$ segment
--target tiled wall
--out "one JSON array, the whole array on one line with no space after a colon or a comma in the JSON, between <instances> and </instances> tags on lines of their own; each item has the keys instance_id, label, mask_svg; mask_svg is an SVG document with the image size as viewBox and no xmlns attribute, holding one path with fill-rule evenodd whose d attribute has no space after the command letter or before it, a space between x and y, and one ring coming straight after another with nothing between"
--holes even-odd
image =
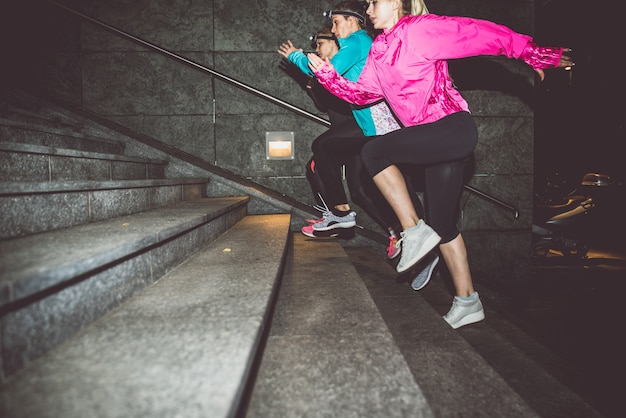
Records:
<instances>
[{"instance_id":1,"label":"tiled wall","mask_svg":"<svg viewBox=\"0 0 626 418\"><path fill-rule=\"evenodd\" d=\"M310 143L325 127L198 71L87 23L77 26L65 13L54 12L59 24L51 26L51 39L58 39L44 53L48 59L42 78L48 90L137 130L307 203L314 203L302 168L310 156ZM282 57L276 52L281 42L290 39L298 46L308 49L308 37L326 22L321 12L330 9L336 1L278 0L166 0L157 1L139 0L75 0L84 13L117 28L217 71L310 112L318 113L299 83L281 65ZM519 237L518 231L528 231L532 220L533 128L532 104L534 73L522 63L502 58L464 60L451 63L452 74L463 95L467 98L479 129L479 144L475 153L475 172L469 184L519 209L521 215L515 220L513 213L470 193L464 195L460 226L469 232L467 240L473 241L473 233L483 234L470 248L470 258L484 258L481 254L501 246L501 231L510 231ZM534 0L431 0L428 4L431 12L485 18L533 35ZM265 131L295 131L295 159L291 161L266 161L265 156ZM515 249L506 252L525 263L526 250L530 248L529 234L508 241ZM479 274L489 275L489 263L478 263Z\"/></svg>"}]
</instances>

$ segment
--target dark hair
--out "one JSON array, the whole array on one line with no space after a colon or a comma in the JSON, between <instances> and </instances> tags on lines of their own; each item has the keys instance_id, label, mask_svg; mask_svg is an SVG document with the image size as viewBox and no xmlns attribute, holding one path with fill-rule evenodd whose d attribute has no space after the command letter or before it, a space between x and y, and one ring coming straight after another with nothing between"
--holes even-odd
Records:
<instances>
[{"instance_id":1,"label":"dark hair","mask_svg":"<svg viewBox=\"0 0 626 418\"><path fill-rule=\"evenodd\" d=\"M358 19L360 27L365 28L367 19L366 15L366 11L368 7L368 3L364 1L356 0L346 0L339 3L331 10L336 11L346 11L351 12L357 14L362 17L362 20Z\"/></svg>"},{"instance_id":2,"label":"dark hair","mask_svg":"<svg viewBox=\"0 0 626 418\"><path fill-rule=\"evenodd\" d=\"M317 35L329 36L334 37L334 35L332 32L331 27L327 26L322 26L324 27L319 28L317 32Z\"/></svg>"},{"instance_id":3,"label":"dark hair","mask_svg":"<svg viewBox=\"0 0 626 418\"><path fill-rule=\"evenodd\" d=\"M316 33L316 34L310 37L311 43L311 47L315 49L317 46L317 39L326 39L333 40L339 48L339 42L335 36L332 32L331 27L327 26L322 26Z\"/></svg>"}]
</instances>

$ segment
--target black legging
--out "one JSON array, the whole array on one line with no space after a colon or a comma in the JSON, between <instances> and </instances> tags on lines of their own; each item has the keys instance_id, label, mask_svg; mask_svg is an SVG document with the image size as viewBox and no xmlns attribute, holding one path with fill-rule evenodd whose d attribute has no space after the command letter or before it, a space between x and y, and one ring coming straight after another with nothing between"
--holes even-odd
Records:
<instances>
[{"instance_id":1,"label":"black legging","mask_svg":"<svg viewBox=\"0 0 626 418\"><path fill-rule=\"evenodd\" d=\"M363 208L368 215L384 229L391 227L398 233L401 229L398 220L392 208L388 204L365 169L360 155L356 155L346 160L346 178L353 203ZM306 163L306 176L308 180L316 202L319 206L325 204L320 199L320 194L326 202L326 188L315 168L314 158L313 157ZM413 180L411 176L405 176L405 181L417 213L420 218L424 218L424 209L422 203L414 189L413 184Z\"/></svg>"},{"instance_id":2,"label":"black legging","mask_svg":"<svg viewBox=\"0 0 626 418\"><path fill-rule=\"evenodd\" d=\"M471 115L466 112L457 112L432 123L404 128L373 139L363 146L361 153L366 169L372 177L392 165L407 164L424 166L426 218L429 224L442 238L441 243L449 242L458 236L457 222L460 198L463 188L465 167L477 143L477 130Z\"/></svg>"},{"instance_id":3,"label":"black legging","mask_svg":"<svg viewBox=\"0 0 626 418\"><path fill-rule=\"evenodd\" d=\"M348 200L343 186L341 174L341 168L346 162L350 158L355 155L359 155L362 147L366 143L366 138L361 129L354 118L339 124L331 125L330 129L316 138L313 142L311 146L316 169L325 187L326 193L324 197L329 208L342 204L347 204Z\"/></svg>"},{"instance_id":4,"label":"black legging","mask_svg":"<svg viewBox=\"0 0 626 418\"><path fill-rule=\"evenodd\" d=\"M399 223L395 214L380 192L367 172L364 168L360 153L362 147L372 137L365 137L355 121L351 123L345 123L334 125L326 132L318 137L313 143L312 147L314 155L306 164L306 175L318 205L323 203L318 198L318 193L322 195L326 204L332 209L335 205L348 203L341 176L341 166L346 165L346 179L352 202L364 209L368 215L384 229L391 227L397 230ZM423 216L423 205L414 191L410 179L406 178L410 194L419 216ZM358 136L345 136L352 134Z\"/></svg>"}]
</instances>

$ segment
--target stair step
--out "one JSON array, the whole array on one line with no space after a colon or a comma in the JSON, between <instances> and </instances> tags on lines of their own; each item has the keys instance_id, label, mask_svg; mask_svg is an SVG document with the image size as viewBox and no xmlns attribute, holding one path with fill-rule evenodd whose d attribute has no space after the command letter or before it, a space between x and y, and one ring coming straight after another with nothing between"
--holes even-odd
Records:
<instances>
[{"instance_id":1,"label":"stair step","mask_svg":"<svg viewBox=\"0 0 626 418\"><path fill-rule=\"evenodd\" d=\"M411 289L408 275L399 276L387 262L381 262L369 248L347 248L347 253L362 277L422 389L431 403L436 416L493 416L497 417L534 416L601 417L580 395L561 382L562 362L535 340L504 318L492 306L490 292L477 285L486 314L486 319L479 323L453 330L442 318L451 306L453 296L450 291L449 277L439 269L425 288L416 293ZM488 414L484 406L488 404Z\"/></svg>"},{"instance_id":2,"label":"stair step","mask_svg":"<svg viewBox=\"0 0 626 418\"><path fill-rule=\"evenodd\" d=\"M0 211L2 222L0 226L0 239L8 239L80 225L157 208L162 206L205 196L208 178L184 178L182 179L168 179L97 181L15 182L0 182Z\"/></svg>"},{"instance_id":3,"label":"stair step","mask_svg":"<svg viewBox=\"0 0 626 418\"><path fill-rule=\"evenodd\" d=\"M0 142L0 178L4 181L73 181L86 180L99 181L165 178L165 169L168 163L164 160L74 150L26 144Z\"/></svg>"},{"instance_id":4,"label":"stair step","mask_svg":"<svg viewBox=\"0 0 626 418\"><path fill-rule=\"evenodd\" d=\"M309 239L297 232L293 238L293 254L287 263L275 308L274 316L261 363L246 413L247 417L345 416L364 417L429 417L434 416L422 391L416 383L406 362L382 318L367 289L339 243L333 240Z\"/></svg>"},{"instance_id":5,"label":"stair step","mask_svg":"<svg viewBox=\"0 0 626 418\"><path fill-rule=\"evenodd\" d=\"M102 153L116 154L120 155L124 154L125 142L107 136L102 133L92 129L79 117L42 99L18 90L0 88L0 136L3 142L10 142Z\"/></svg>"},{"instance_id":6,"label":"stair step","mask_svg":"<svg viewBox=\"0 0 626 418\"><path fill-rule=\"evenodd\" d=\"M129 300L16 376L2 390L0 396L0 415L14 417L49 417L82 418L96 415L112 417L230 417L237 408L257 352L280 275L289 237L290 215L261 215L246 217L166 276Z\"/></svg>"},{"instance_id":7,"label":"stair step","mask_svg":"<svg viewBox=\"0 0 626 418\"><path fill-rule=\"evenodd\" d=\"M0 138L5 142L19 143L83 151L116 154L123 155L125 148L125 143L114 139L101 137L92 136L81 132L73 132L63 128L50 127L50 126L0 118Z\"/></svg>"},{"instance_id":8,"label":"stair step","mask_svg":"<svg viewBox=\"0 0 626 418\"><path fill-rule=\"evenodd\" d=\"M246 215L247 197L233 198L206 198L183 202L135 214L0 242L0 309L3 331L2 347L4 376L9 376L70 336L139 290L157 280L198 250L209 243Z\"/></svg>"},{"instance_id":9,"label":"stair step","mask_svg":"<svg viewBox=\"0 0 626 418\"><path fill-rule=\"evenodd\" d=\"M64 110L50 104L39 98L20 90L3 87L0 90L0 116L13 120L22 118L27 121L38 121L55 125L62 128L75 131L80 132L84 125L80 119Z\"/></svg>"}]
</instances>

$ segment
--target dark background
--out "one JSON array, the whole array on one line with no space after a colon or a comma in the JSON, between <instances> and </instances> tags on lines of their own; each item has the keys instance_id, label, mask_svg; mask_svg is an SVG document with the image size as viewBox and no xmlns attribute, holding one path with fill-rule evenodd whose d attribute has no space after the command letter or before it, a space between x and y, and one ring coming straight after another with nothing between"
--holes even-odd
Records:
<instances>
[{"instance_id":1,"label":"dark background","mask_svg":"<svg viewBox=\"0 0 626 418\"><path fill-rule=\"evenodd\" d=\"M626 90L622 79L624 58L623 54L624 24L617 10L617 3L604 0L589 2L558 0L538 0L536 4L536 40L538 44L572 47L575 64L574 71L548 70L544 81L539 84L535 112L534 188L536 196L546 190L547 179L562 189L556 195L575 190L575 194L597 193L596 205L586 221L591 243L595 246L626 251L624 237L626 226L623 215L626 202L625 186L606 188L581 188L579 184L584 174L590 172L606 174L612 177L619 186L626 178L626 164L624 160L624 116L626 109L624 102Z\"/></svg>"},{"instance_id":2,"label":"dark background","mask_svg":"<svg viewBox=\"0 0 626 418\"><path fill-rule=\"evenodd\" d=\"M623 61L624 48L617 43L624 39L624 23L617 11L617 2L601 0L592 2L557 0L537 0L536 5L536 39L539 44L572 47L576 65L572 73L550 70L540 88L536 110L535 161L538 181L543 175L558 171L566 177L574 177L579 180L585 172L602 172L623 180L626 172L622 148L624 144L624 114L626 110L624 100Z\"/></svg>"}]
</instances>

